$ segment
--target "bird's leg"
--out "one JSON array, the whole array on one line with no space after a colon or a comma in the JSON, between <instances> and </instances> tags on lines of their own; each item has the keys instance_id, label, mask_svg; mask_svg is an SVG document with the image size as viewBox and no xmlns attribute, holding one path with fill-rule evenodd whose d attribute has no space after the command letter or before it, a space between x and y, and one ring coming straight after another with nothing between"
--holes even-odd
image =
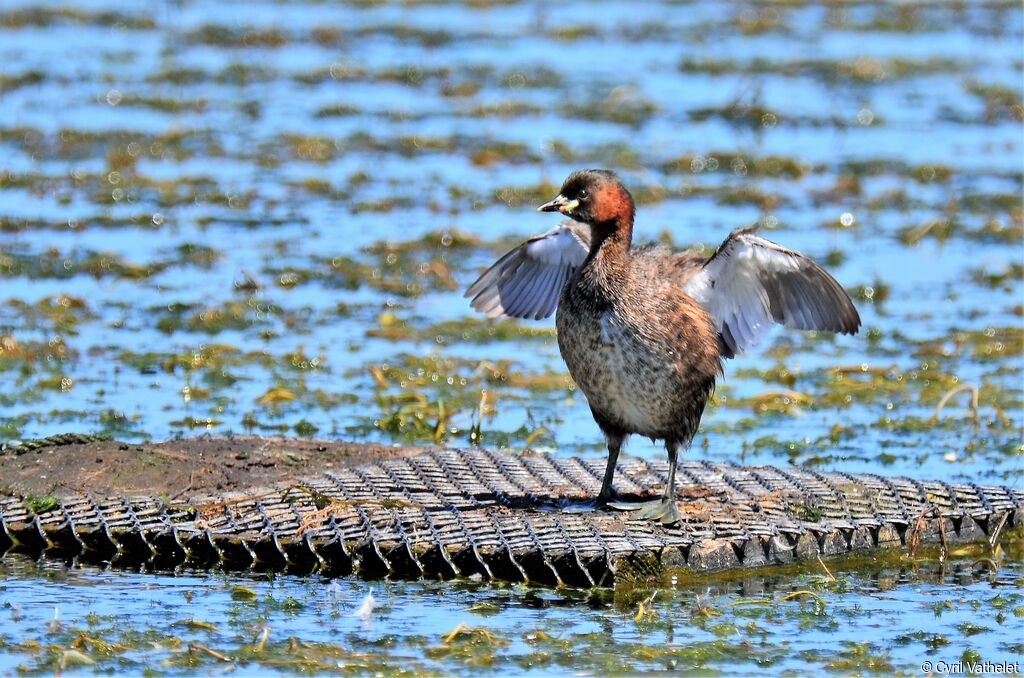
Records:
<instances>
[{"instance_id":1,"label":"bird's leg","mask_svg":"<svg viewBox=\"0 0 1024 678\"><path fill-rule=\"evenodd\" d=\"M597 500L598 506L606 506L617 497L613 489L614 476L617 466L617 460L621 450L623 438L616 436L608 436L608 455L605 472L602 484Z\"/></svg>"},{"instance_id":2,"label":"bird's leg","mask_svg":"<svg viewBox=\"0 0 1024 678\"><path fill-rule=\"evenodd\" d=\"M618 458L625 437L617 434L606 433L608 445L608 455L605 473L599 495L594 499L575 501L570 501L563 504L561 508L566 511L573 512L589 511L608 506L617 496L612 486Z\"/></svg>"},{"instance_id":3,"label":"bird's leg","mask_svg":"<svg viewBox=\"0 0 1024 678\"><path fill-rule=\"evenodd\" d=\"M679 445L677 441L670 440L665 442L669 460L669 474L661 499L644 502L610 502L606 505L621 510L632 511L631 519L653 520L666 524L676 524L682 519L675 500L675 479Z\"/></svg>"},{"instance_id":4,"label":"bird's leg","mask_svg":"<svg viewBox=\"0 0 1024 678\"><path fill-rule=\"evenodd\" d=\"M679 522L681 518L676 501L676 482L675 482L678 459L678 453L679 445L677 441L670 440L666 442L666 448L669 460L669 473L667 482L663 496L664 512L652 517L659 520L664 524L674 524Z\"/></svg>"}]
</instances>

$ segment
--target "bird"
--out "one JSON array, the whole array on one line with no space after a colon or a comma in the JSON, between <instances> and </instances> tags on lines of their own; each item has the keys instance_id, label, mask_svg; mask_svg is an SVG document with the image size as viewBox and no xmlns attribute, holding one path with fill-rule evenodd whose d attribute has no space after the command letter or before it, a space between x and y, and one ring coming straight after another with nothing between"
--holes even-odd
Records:
<instances>
[{"instance_id":1,"label":"bird","mask_svg":"<svg viewBox=\"0 0 1024 678\"><path fill-rule=\"evenodd\" d=\"M671 525L682 519L675 498L675 480L679 451L690 446L725 360L733 358L756 343L775 323L791 329L857 334L862 320L844 287L810 258L759 236L756 225L734 229L709 257L694 251L677 252L658 244L632 246L635 204L631 194L614 172L604 169L580 169L567 176L557 196L536 208L542 212L557 212L570 219L506 252L465 290L472 308L492 318L503 316L540 320L555 313L558 348L571 376L585 398L607 444L608 454L601 490L590 507L632 511L631 517ZM664 442L669 464L665 489L657 500L640 502L621 502L612 488L619 455L626 438L632 433Z\"/></svg>"}]
</instances>

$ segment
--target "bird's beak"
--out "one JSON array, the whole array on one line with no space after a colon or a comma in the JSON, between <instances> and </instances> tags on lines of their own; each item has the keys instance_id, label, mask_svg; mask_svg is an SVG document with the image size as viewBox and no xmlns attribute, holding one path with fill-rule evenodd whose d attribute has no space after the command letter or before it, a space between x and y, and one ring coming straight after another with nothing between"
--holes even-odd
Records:
<instances>
[{"instance_id":1,"label":"bird's beak","mask_svg":"<svg viewBox=\"0 0 1024 678\"><path fill-rule=\"evenodd\" d=\"M568 215L574 209L579 206L579 200L570 200L563 195L559 194L553 199L538 207L538 211L545 212L560 212Z\"/></svg>"}]
</instances>

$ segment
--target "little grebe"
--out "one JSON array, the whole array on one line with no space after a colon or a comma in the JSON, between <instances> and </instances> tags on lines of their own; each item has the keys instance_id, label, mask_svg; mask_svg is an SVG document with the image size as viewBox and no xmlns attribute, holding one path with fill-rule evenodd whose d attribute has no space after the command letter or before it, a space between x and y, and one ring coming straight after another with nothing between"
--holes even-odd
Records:
<instances>
[{"instance_id":1,"label":"little grebe","mask_svg":"<svg viewBox=\"0 0 1024 678\"><path fill-rule=\"evenodd\" d=\"M807 257L757 236L753 227L734 230L709 258L652 245L630 248L635 208L631 195L614 173L606 170L578 170L566 179L558 196L537 209L562 213L572 219L506 253L466 290L473 307L491 317L545 318L556 309L557 343L571 375L586 397L593 416L607 440L609 454L601 490L595 504L636 511L635 517L671 524L681 519L675 501L675 472L679 448L690 445L725 358L731 358L757 341L775 322L794 329L857 333L861 320L848 295L834 278ZM662 498L638 504L616 502L612 486L618 455L626 437L633 433L665 441L670 469Z\"/></svg>"}]
</instances>

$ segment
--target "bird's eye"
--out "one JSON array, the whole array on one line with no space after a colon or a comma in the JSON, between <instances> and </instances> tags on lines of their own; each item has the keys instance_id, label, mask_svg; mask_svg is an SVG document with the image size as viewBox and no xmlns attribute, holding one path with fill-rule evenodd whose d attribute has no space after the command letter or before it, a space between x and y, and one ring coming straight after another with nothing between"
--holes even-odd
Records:
<instances>
[{"instance_id":1,"label":"bird's eye","mask_svg":"<svg viewBox=\"0 0 1024 678\"><path fill-rule=\"evenodd\" d=\"M587 190L583 189L582 189L578 192L577 197L579 200L583 200L587 198L588 194Z\"/></svg>"}]
</instances>

